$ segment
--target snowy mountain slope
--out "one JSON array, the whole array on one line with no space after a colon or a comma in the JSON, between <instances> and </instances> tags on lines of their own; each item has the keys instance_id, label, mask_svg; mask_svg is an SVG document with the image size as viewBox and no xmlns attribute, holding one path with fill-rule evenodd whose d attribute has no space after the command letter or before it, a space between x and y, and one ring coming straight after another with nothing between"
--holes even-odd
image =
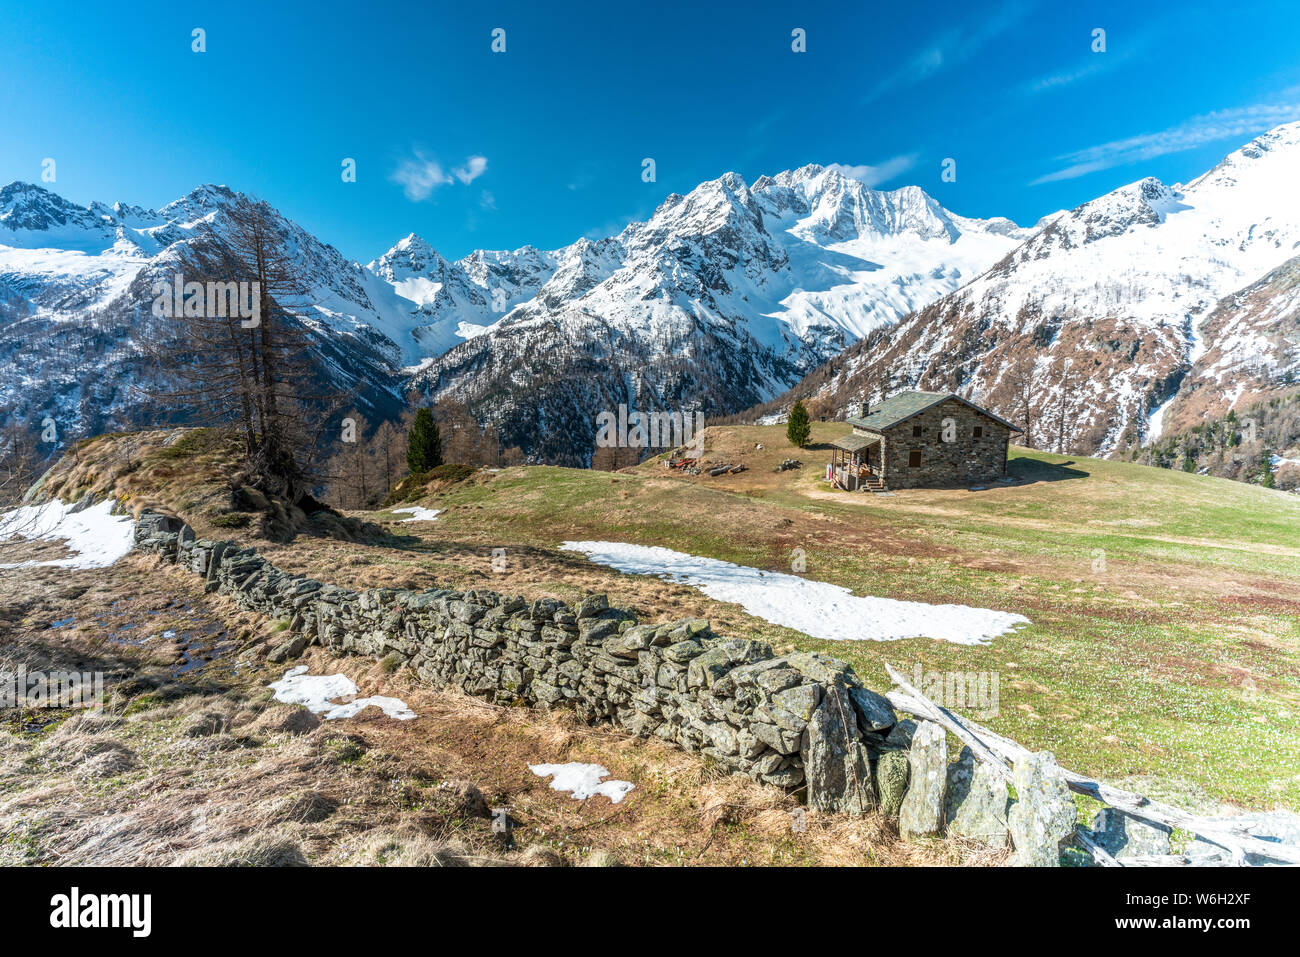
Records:
<instances>
[{"instance_id":1,"label":"snowy mountain slope","mask_svg":"<svg viewBox=\"0 0 1300 957\"><path fill-rule=\"evenodd\" d=\"M584 462L591 451L596 413L623 403L635 408L698 408L709 414L727 414L779 393L802 374L872 329L887 325L969 280L1028 235L1008 220L972 221L953 215L915 186L884 193L816 165L747 183L734 172L702 184L689 194L668 196L650 218L598 243L585 240L550 254L507 254L519 280L506 287L504 312L485 312L499 281L474 275L462 263L450 264L410 237L370 268L424 301L428 342L448 342L453 334L468 340L424 364L413 381L433 394L461 399L525 449L562 449L566 460ZM542 419L565 434L537 434L538 409ZM552 272L535 288L547 266Z\"/></svg>"},{"instance_id":2,"label":"snowy mountain slope","mask_svg":"<svg viewBox=\"0 0 1300 957\"><path fill-rule=\"evenodd\" d=\"M420 237L411 234L367 267L413 305L412 336L418 351L435 358L461 342L509 324L563 311L590 294L583 308L605 315L611 308L629 322L652 321L655 309L639 314L635 303L660 291L686 292L693 302L714 276L731 284L732 300L722 302L715 287L708 290L722 311L753 326L753 337L764 345L799 352L811 344L823 355L959 286L1029 234L1007 220L970 220L954 216L914 186L890 193L873 191L833 170L812 166L759 179L751 189L734 173L703 184L687 196L668 196L649 222L631 224L621 235L596 241L585 239L550 253L527 246L512 252L477 252L457 262L448 261ZM722 237L738 243L728 249Z\"/></svg>"},{"instance_id":3,"label":"snowy mountain slope","mask_svg":"<svg viewBox=\"0 0 1300 957\"><path fill-rule=\"evenodd\" d=\"M1231 410L1248 406L1272 395L1300 390L1300 256L1296 256L1255 282L1221 300L1199 327L1201 350L1181 384L1176 396L1163 411L1162 422L1165 434L1180 433L1204 421L1220 418Z\"/></svg>"},{"instance_id":4,"label":"snowy mountain slope","mask_svg":"<svg viewBox=\"0 0 1300 957\"><path fill-rule=\"evenodd\" d=\"M470 402L483 419L516 419L506 438L570 461L584 461L591 450L590 424L611 401L644 408L693 407L724 414L781 391L809 368L871 329L889 324L975 276L1028 234L1006 220L978 221L954 216L916 187L881 193L823 167L810 166L747 184L734 173L703 184L685 196L669 196L648 222L631 224L616 237L580 241L558 250L479 251L452 263L413 233L364 269L273 210L273 220L312 288L298 317L313 334L320 380L357 393L363 413L383 417L409 382ZM80 207L39 186L15 182L0 192L0 406L20 418L51 415L66 435L156 422L177 410L147 409L151 371L142 359L141 337L167 333L149 322L153 284L195 267L205 243L221 244L231 205L251 200L224 186L203 186L158 210L119 203ZM548 407L558 439L537 436L533 409ZM518 401L509 409L487 401L505 391ZM583 388L554 385L579 376Z\"/></svg>"},{"instance_id":5,"label":"snowy mountain slope","mask_svg":"<svg viewBox=\"0 0 1300 957\"><path fill-rule=\"evenodd\" d=\"M390 285L403 302L399 308L408 314L406 337L398 336L408 365L440 354L495 325L512 306L534 297L557 267L553 256L528 246L510 253L478 251L456 263L449 262L420 237L412 233L368 266L367 270Z\"/></svg>"},{"instance_id":6,"label":"snowy mountain slope","mask_svg":"<svg viewBox=\"0 0 1300 957\"><path fill-rule=\"evenodd\" d=\"M1265 133L1186 186L1169 187L1152 178L1142 179L1045 221L1033 236L972 282L910 316L872 360L892 374L894 387L956 388L1037 427L1040 444L1060 444L1073 450L1110 452L1154 437L1165 405L1206 356L1227 350L1249 363L1260 346L1241 339L1231 348L1224 337L1241 334L1224 316L1207 321L1224 299L1248 287L1300 253L1300 191L1294 187L1294 171L1300 167L1300 124L1289 124ZM865 350L850 350L820 388L846 402L866 388ZM1257 303L1257 331L1283 304ZM1019 388L1020 372L1033 369L1029 387Z\"/></svg>"},{"instance_id":7,"label":"snowy mountain slope","mask_svg":"<svg viewBox=\"0 0 1300 957\"><path fill-rule=\"evenodd\" d=\"M276 222L313 288L300 320L312 332L321 380L355 392L366 416L383 417L409 386L461 401L536 458L582 464L591 453L596 413L624 404L641 409L696 409L719 416L773 399L801 378L840 407L879 386L883 368L894 387L956 388L1030 425L1036 444L1112 452L1286 382L1295 365L1293 260L1300 254L1300 195L1291 182L1300 159L1300 123L1260 136L1184 188L1145 178L1023 230L1006 219L974 220L954 215L917 187L877 192L830 169L812 165L747 182L732 172L664 200L651 216L614 236L551 250L480 251L451 262L414 233L364 268L277 213ZM120 204L79 207L38 186L16 183L0 191L0 402L12 416L51 412L72 432L129 426L144 412L136 385L150 377L138 344L147 331L152 282L193 264L205 243L220 243L230 204L247 199L225 187L205 186L158 210Z\"/></svg>"},{"instance_id":8,"label":"snowy mountain slope","mask_svg":"<svg viewBox=\"0 0 1300 957\"><path fill-rule=\"evenodd\" d=\"M230 206L249 199L224 187L204 186L157 211L122 204L79 207L40 187L16 182L0 191L0 412L19 420L53 419L61 437L184 419L184 410L160 408L147 395L158 376L141 347L145 336L165 339L169 331L151 318L154 284L197 269L204 249L221 244ZM311 334L317 382L304 385L304 392L320 392L320 386L358 392L358 405L370 415L387 418L399 409L402 382L393 370L402 353L393 340L405 335L405 306L388 285L277 213L272 221L298 259L311 287L310 308L299 317Z\"/></svg>"}]
</instances>

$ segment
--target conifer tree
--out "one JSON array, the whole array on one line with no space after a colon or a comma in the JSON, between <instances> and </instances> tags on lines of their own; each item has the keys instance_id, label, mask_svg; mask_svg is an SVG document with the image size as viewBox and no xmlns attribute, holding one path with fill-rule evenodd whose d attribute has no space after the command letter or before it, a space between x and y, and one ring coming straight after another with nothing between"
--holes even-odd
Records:
<instances>
[{"instance_id":1,"label":"conifer tree","mask_svg":"<svg viewBox=\"0 0 1300 957\"><path fill-rule=\"evenodd\" d=\"M811 429L809 417L802 400L797 400L790 412L788 420L787 436L791 443L800 448L804 447L810 437Z\"/></svg>"},{"instance_id":2,"label":"conifer tree","mask_svg":"<svg viewBox=\"0 0 1300 957\"><path fill-rule=\"evenodd\" d=\"M442 464L442 443L438 427L429 408L423 407L418 410L408 435L407 463L412 473L422 473Z\"/></svg>"}]
</instances>

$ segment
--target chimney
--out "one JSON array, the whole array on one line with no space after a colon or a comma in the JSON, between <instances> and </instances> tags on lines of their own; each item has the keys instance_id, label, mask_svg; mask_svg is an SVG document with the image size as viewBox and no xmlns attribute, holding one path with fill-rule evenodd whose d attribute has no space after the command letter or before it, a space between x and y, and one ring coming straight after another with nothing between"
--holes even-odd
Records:
<instances>
[{"instance_id":1,"label":"chimney","mask_svg":"<svg viewBox=\"0 0 1300 957\"><path fill-rule=\"evenodd\" d=\"M860 405L860 417L864 418L868 415L869 411L869 403L865 398Z\"/></svg>"}]
</instances>

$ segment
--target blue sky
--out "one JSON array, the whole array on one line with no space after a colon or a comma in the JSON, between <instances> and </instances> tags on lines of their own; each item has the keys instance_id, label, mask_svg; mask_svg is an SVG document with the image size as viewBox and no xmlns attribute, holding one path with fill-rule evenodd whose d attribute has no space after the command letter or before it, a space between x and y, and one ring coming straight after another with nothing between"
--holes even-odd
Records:
<instances>
[{"instance_id":1,"label":"blue sky","mask_svg":"<svg viewBox=\"0 0 1300 957\"><path fill-rule=\"evenodd\" d=\"M1024 225L1147 174L1172 182L1189 179L1259 131L1300 116L1300 5L1289 0L1237 0L1233 3L1164 2L852 3L615 4L515 3L242 3L4 4L0 56L0 181L40 181L42 159L56 159L56 191L78 203L119 200L157 207L208 181L259 194L353 259L368 261L414 230L451 258L476 248L557 247L585 235L606 235L650 214L664 197L734 169L747 179L808 163L841 164L876 186L920 185L954 212L971 216L1007 215ZM339 175L344 157L356 159L358 181L346 184ZM206 30L206 53L192 52L193 28ZM793 29L806 30L806 53L791 51ZM492 53L492 30L505 29L506 52ZM941 181L942 162L956 159L956 182ZM656 183L642 181L642 160L655 159ZM1105 53L1091 52L1096 28L1105 29Z\"/></svg>"}]
</instances>

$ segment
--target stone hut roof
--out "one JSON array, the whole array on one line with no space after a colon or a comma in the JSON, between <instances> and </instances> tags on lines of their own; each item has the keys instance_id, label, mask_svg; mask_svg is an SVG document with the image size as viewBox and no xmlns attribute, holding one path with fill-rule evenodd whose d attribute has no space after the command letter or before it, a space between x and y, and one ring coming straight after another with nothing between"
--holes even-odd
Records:
<instances>
[{"instance_id":1,"label":"stone hut roof","mask_svg":"<svg viewBox=\"0 0 1300 957\"><path fill-rule=\"evenodd\" d=\"M1020 427L953 393L937 393L912 390L900 393L890 397L871 409L866 416L850 416L845 421L857 428L880 432L892 428L931 407L949 399L958 401L1015 432L1023 432Z\"/></svg>"},{"instance_id":2,"label":"stone hut roof","mask_svg":"<svg viewBox=\"0 0 1300 957\"><path fill-rule=\"evenodd\" d=\"M878 437L860 436L851 433L834 440L830 443L833 447L849 452L857 452L880 441Z\"/></svg>"}]
</instances>

